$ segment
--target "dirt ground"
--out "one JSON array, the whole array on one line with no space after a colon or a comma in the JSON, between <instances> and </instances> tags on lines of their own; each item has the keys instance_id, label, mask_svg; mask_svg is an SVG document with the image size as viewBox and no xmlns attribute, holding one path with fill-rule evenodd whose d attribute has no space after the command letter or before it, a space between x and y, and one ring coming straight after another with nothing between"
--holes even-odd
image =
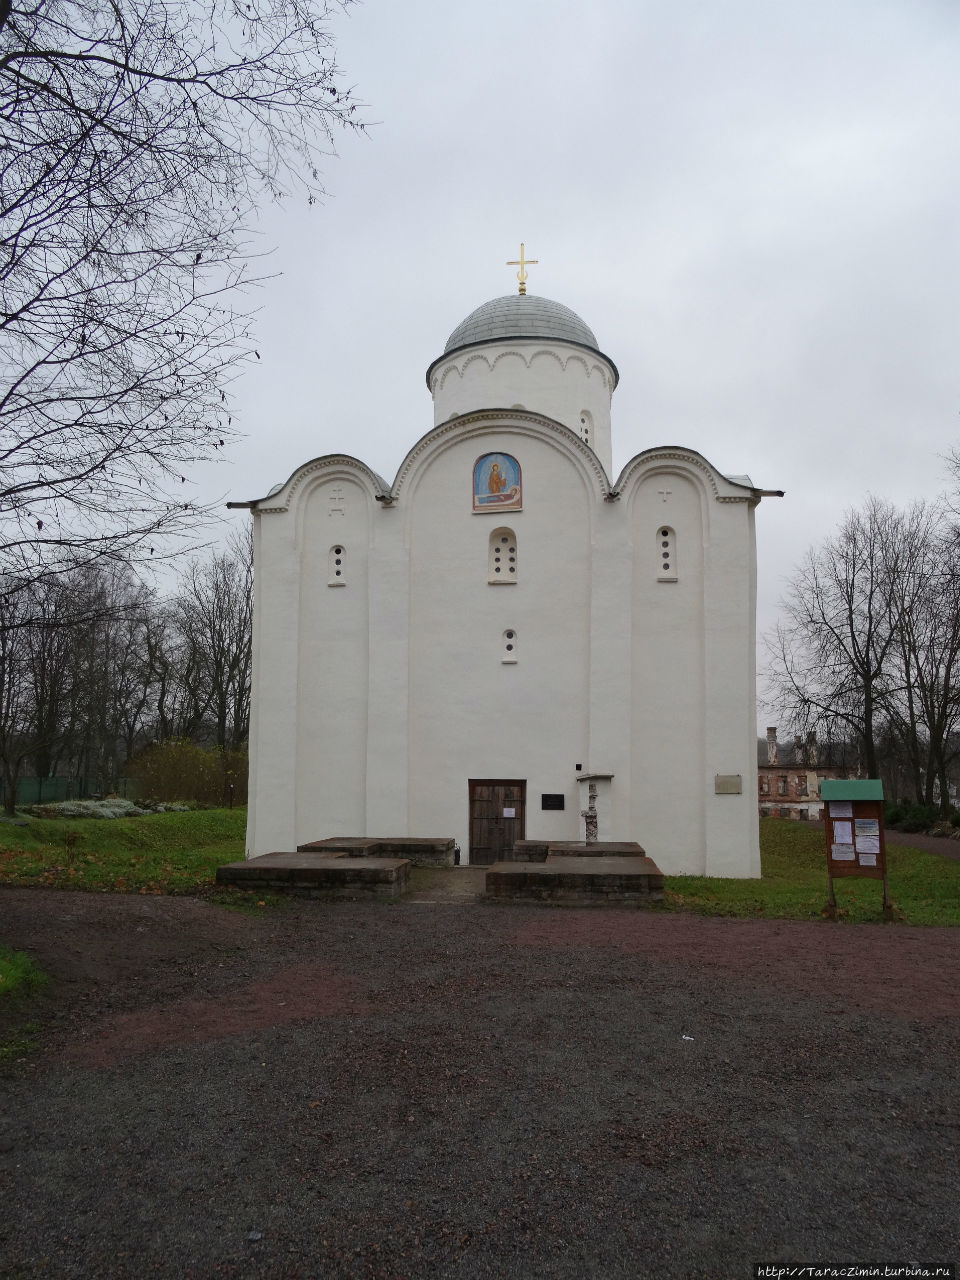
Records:
<instances>
[{"instance_id":1,"label":"dirt ground","mask_svg":"<svg viewBox=\"0 0 960 1280\"><path fill-rule=\"evenodd\" d=\"M294 903L252 918L195 899L0 889L0 937L33 955L52 976L51 990L18 1016L33 1019L38 1050L0 1081L0 1276L519 1277L749 1276L753 1263L897 1265L956 1261L960 930L713 919L653 912L492 906L475 901L468 869L421 882L403 905Z\"/></svg>"}]
</instances>

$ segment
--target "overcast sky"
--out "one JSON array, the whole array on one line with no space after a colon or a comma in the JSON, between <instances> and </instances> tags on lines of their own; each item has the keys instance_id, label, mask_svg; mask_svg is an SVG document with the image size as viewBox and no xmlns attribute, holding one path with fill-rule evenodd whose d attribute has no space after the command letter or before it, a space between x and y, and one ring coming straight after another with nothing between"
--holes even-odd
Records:
<instances>
[{"instance_id":1,"label":"overcast sky","mask_svg":"<svg viewBox=\"0 0 960 1280\"><path fill-rule=\"evenodd\" d=\"M261 230L276 277L258 292L260 361L237 384L236 408L246 437L205 481L234 501L260 496L305 460L332 451L352 452L390 480L410 445L433 424L425 371L459 321L483 301L515 291L513 259L523 239L532 258L529 290L569 305L588 323L622 375L613 403L614 473L635 453L658 444L690 445L726 473L749 473L757 486L787 491L758 508L759 627L771 626L786 572L867 491L899 501L936 494L946 483L941 455L959 440L960 4L947 0L598 0L589 5L539 0L486 0L481 6L424 0L366 0L335 20L338 62L375 124L368 138L342 136L323 176L331 197L318 207L295 201L264 213Z\"/></svg>"}]
</instances>

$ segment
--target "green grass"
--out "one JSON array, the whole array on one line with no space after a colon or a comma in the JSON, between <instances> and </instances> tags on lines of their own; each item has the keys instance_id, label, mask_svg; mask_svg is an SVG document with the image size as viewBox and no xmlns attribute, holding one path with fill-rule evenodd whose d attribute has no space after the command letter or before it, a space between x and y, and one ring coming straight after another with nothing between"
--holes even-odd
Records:
<instances>
[{"instance_id":1,"label":"green grass","mask_svg":"<svg viewBox=\"0 0 960 1280\"><path fill-rule=\"evenodd\" d=\"M289 907L294 900L288 895L281 892L247 889L236 886L227 885L218 887L215 891L205 895L208 901L244 915L262 915L265 909L281 911Z\"/></svg>"},{"instance_id":2,"label":"green grass","mask_svg":"<svg viewBox=\"0 0 960 1280\"><path fill-rule=\"evenodd\" d=\"M0 1002L6 1003L11 999L34 992L42 988L47 983L47 977L29 956L22 952L16 951L0 946Z\"/></svg>"},{"instance_id":3,"label":"green grass","mask_svg":"<svg viewBox=\"0 0 960 1280\"><path fill-rule=\"evenodd\" d=\"M213 888L216 867L244 856L245 809L158 814L136 819L30 820L25 828L0 823L0 883L113 892L120 891L159 894L202 894L223 905L256 913L282 904L279 895ZM666 877L665 908L670 910L752 918L820 919L828 895L824 832L798 822L765 818L761 822L762 879L749 880L680 876ZM897 919L911 924L960 925L960 863L905 846L887 845L889 884ZM852 878L835 881L840 919L864 922L883 920L881 886L878 880Z\"/></svg>"},{"instance_id":4,"label":"green grass","mask_svg":"<svg viewBox=\"0 0 960 1280\"><path fill-rule=\"evenodd\" d=\"M161 894L197 893L212 887L217 866L244 857L245 808L155 814L132 819L30 819L25 827L0 824L0 883L113 892L119 891Z\"/></svg>"},{"instance_id":5,"label":"green grass","mask_svg":"<svg viewBox=\"0 0 960 1280\"><path fill-rule=\"evenodd\" d=\"M760 819L762 875L759 880L674 876L665 877L665 908L703 914L755 918L820 919L828 897L824 831L795 821L772 819ZM887 844L888 883L896 920L921 925L960 925L960 862L905 846ZM881 880L846 878L834 881L839 919L855 922L877 922L883 920Z\"/></svg>"},{"instance_id":6,"label":"green grass","mask_svg":"<svg viewBox=\"0 0 960 1280\"><path fill-rule=\"evenodd\" d=\"M36 1033L39 1029L36 1023L31 1021L24 1022L24 1005L28 997L41 991L48 984L48 977L26 953L0 946L0 1016L2 1020L0 1027L0 1075L6 1075L19 1069L38 1048Z\"/></svg>"}]
</instances>

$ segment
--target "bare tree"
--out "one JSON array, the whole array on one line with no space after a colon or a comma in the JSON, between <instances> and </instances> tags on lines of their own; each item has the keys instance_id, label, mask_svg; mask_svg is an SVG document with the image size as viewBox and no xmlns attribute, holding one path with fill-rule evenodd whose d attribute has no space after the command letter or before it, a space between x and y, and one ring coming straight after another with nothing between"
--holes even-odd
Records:
<instances>
[{"instance_id":1,"label":"bare tree","mask_svg":"<svg viewBox=\"0 0 960 1280\"><path fill-rule=\"evenodd\" d=\"M899 620L895 650L896 672L887 697L888 728L899 764L909 768L913 793L918 801L930 805L938 799L945 814L949 807L948 771L955 753L954 740L960 719L960 568L957 564L955 538L945 505L939 502L915 504L903 514L897 530L900 542L899 569L894 582Z\"/></svg>"},{"instance_id":2,"label":"bare tree","mask_svg":"<svg viewBox=\"0 0 960 1280\"><path fill-rule=\"evenodd\" d=\"M791 579L781 621L768 643L770 677L778 709L805 725L816 725L822 737L854 733L862 763L869 775L885 777L894 796L912 795L919 804L939 803L944 814L949 811L949 774L960 752L960 534L948 499L914 503L904 511L870 498L860 510L848 513L835 536L808 554Z\"/></svg>"},{"instance_id":3,"label":"bare tree","mask_svg":"<svg viewBox=\"0 0 960 1280\"><path fill-rule=\"evenodd\" d=\"M207 561L195 560L181 579L174 608L192 688L197 720L191 727L194 737L205 718L212 724L215 746L236 749L246 741L249 729L250 677L252 646L252 530L234 535L225 551L214 553Z\"/></svg>"},{"instance_id":4,"label":"bare tree","mask_svg":"<svg viewBox=\"0 0 960 1280\"><path fill-rule=\"evenodd\" d=\"M816 728L820 735L829 738L839 724L856 737L868 776L878 777L877 734L895 675L895 650L903 601L897 586L903 544L894 534L900 516L890 504L869 497L862 510L848 511L836 535L825 541L820 550L810 550L790 580L782 608L782 618L768 644L773 703L802 729Z\"/></svg>"},{"instance_id":5,"label":"bare tree","mask_svg":"<svg viewBox=\"0 0 960 1280\"><path fill-rule=\"evenodd\" d=\"M317 164L338 126L358 127L355 102L340 81L327 24L332 0L0 0L0 221L3 251L0 268L0 593L96 558L153 554L161 535L194 530L199 512L185 494L188 465L221 449L232 431L226 388L250 348L247 312L236 303L247 265L244 227L257 200L301 189L312 202L319 190Z\"/></svg>"},{"instance_id":6,"label":"bare tree","mask_svg":"<svg viewBox=\"0 0 960 1280\"><path fill-rule=\"evenodd\" d=\"M234 536L225 548L191 562L168 599L161 599L126 566L100 563L29 582L0 601L0 761L7 809L13 812L20 778L31 770L41 779L54 776L74 778L82 793L114 790L126 764L143 747L182 738L234 752L244 747L249 730L252 603L252 534L247 530Z\"/></svg>"},{"instance_id":7,"label":"bare tree","mask_svg":"<svg viewBox=\"0 0 960 1280\"><path fill-rule=\"evenodd\" d=\"M32 759L36 773L43 778L52 772L54 753L63 742L71 720L71 701L76 688L73 678L72 603L67 587L57 578L31 584L4 601L0 616L0 766L3 770L6 812L14 813L19 778L27 761Z\"/></svg>"},{"instance_id":8,"label":"bare tree","mask_svg":"<svg viewBox=\"0 0 960 1280\"><path fill-rule=\"evenodd\" d=\"M26 682L24 678L27 663L25 631L19 626L19 614L26 604L25 597L0 601L0 767L3 771L5 811L12 815L15 809L18 783L23 764L30 751L32 745L24 731L27 697Z\"/></svg>"},{"instance_id":9,"label":"bare tree","mask_svg":"<svg viewBox=\"0 0 960 1280\"><path fill-rule=\"evenodd\" d=\"M75 776L100 793L114 788L120 767L143 735L152 686L151 674L143 652L143 637L155 604L153 594L126 565L99 564L75 572L64 579L70 586L73 624L71 638L75 692L66 741Z\"/></svg>"}]
</instances>

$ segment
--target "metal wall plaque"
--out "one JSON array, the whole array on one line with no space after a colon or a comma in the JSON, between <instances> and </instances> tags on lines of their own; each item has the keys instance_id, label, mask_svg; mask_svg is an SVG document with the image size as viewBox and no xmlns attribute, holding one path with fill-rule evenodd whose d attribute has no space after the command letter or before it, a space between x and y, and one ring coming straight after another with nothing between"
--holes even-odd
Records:
<instances>
[{"instance_id":1,"label":"metal wall plaque","mask_svg":"<svg viewBox=\"0 0 960 1280\"><path fill-rule=\"evenodd\" d=\"M742 775L715 775L715 794L742 794Z\"/></svg>"},{"instance_id":2,"label":"metal wall plaque","mask_svg":"<svg viewBox=\"0 0 960 1280\"><path fill-rule=\"evenodd\" d=\"M541 806L542 810L565 810L565 797L563 793L542 793L541 798Z\"/></svg>"}]
</instances>

